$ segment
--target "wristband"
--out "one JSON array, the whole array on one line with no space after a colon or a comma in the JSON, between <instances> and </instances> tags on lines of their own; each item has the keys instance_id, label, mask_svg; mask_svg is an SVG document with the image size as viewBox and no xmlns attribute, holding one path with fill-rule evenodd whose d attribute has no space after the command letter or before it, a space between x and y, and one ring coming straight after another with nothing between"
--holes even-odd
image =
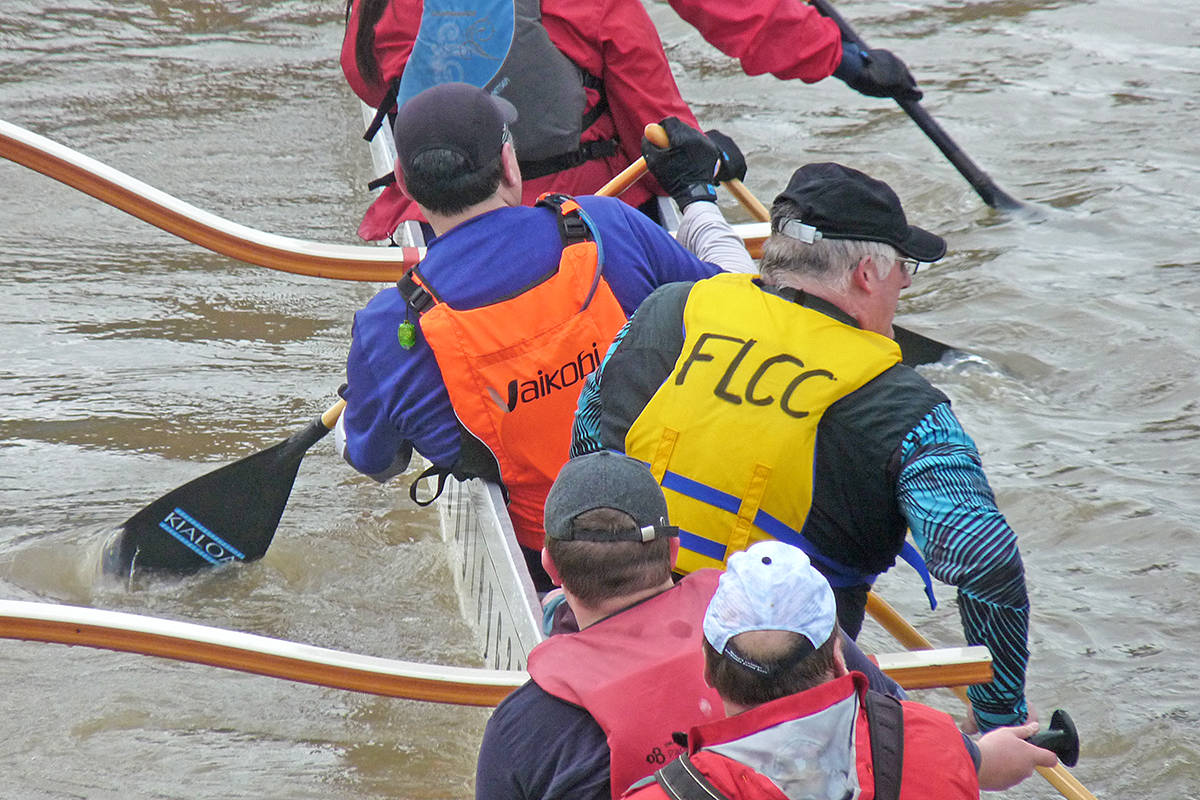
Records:
<instances>
[{"instance_id":1,"label":"wristband","mask_svg":"<svg viewBox=\"0 0 1200 800\"><path fill-rule=\"evenodd\" d=\"M683 189L672 193L672 197L676 202L681 210L692 202L703 201L716 202L716 187L712 184L704 184L698 183L689 185Z\"/></svg>"}]
</instances>

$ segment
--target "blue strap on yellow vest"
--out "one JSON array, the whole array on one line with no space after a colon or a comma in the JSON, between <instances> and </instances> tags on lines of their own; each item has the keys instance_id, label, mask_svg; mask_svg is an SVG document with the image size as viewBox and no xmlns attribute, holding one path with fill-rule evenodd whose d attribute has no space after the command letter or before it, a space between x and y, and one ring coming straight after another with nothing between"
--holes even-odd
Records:
<instances>
[{"instance_id":1,"label":"blue strap on yellow vest","mask_svg":"<svg viewBox=\"0 0 1200 800\"><path fill-rule=\"evenodd\" d=\"M825 575L834 589L864 584L872 585L879 575L860 572L822 554L813 543L797 531L760 509L755 514L754 525L772 537L803 550ZM740 498L667 470L663 475L660 483L663 487L736 515L741 505ZM715 560L725 561L727 545L706 539L690 531L680 529L680 545ZM921 553L906 540L899 555L921 576L932 610L937 607L930 574Z\"/></svg>"}]
</instances>

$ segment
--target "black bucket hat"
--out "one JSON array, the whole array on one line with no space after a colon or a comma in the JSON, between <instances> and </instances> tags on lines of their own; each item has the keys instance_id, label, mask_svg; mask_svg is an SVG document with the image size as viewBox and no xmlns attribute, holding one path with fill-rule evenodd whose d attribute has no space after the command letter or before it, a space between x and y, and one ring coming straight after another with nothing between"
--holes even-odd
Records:
<instances>
[{"instance_id":1,"label":"black bucket hat","mask_svg":"<svg viewBox=\"0 0 1200 800\"><path fill-rule=\"evenodd\" d=\"M889 243L905 256L923 262L937 261L946 253L946 243L942 238L921 228L908 224L898 196L888 185L857 170L836 163L826 162L805 165L795 171L786 189L775 198L775 204L787 199L799 207L798 227L792 225L793 220L778 220L777 232L811 243L816 238L863 240Z\"/></svg>"}]
</instances>

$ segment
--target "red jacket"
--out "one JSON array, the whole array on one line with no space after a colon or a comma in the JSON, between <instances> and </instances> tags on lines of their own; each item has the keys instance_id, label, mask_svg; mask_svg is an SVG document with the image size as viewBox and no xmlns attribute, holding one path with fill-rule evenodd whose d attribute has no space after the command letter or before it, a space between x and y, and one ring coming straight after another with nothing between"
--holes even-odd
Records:
<instances>
[{"instance_id":1,"label":"red jacket","mask_svg":"<svg viewBox=\"0 0 1200 800\"><path fill-rule=\"evenodd\" d=\"M616 156L588 162L572 169L525 183L524 200L529 205L546 190L575 195L592 193L639 156L643 126L673 114L694 127L700 127L678 91L657 32L640 0L542 0L543 23L552 42L580 68L603 81L610 109L580 137L584 142L617 138L621 146ZM814 82L830 76L841 60L840 36L837 25L798 0L668 0L673 9L723 53L739 59L747 75L770 73L779 78ZM354 51L359 5L354 5L342 48L341 63L345 77L356 94L372 107L378 107L389 82L400 75L413 47L421 18L422 0L393 0L376 27L376 55L384 82L368 83L357 70ZM416 207L391 185L376 200L361 224L358 235L367 240L385 239L402 220L420 218ZM662 190L647 176L621 196L635 207ZM590 105L599 97L588 89Z\"/></svg>"},{"instance_id":2,"label":"red jacket","mask_svg":"<svg viewBox=\"0 0 1200 800\"><path fill-rule=\"evenodd\" d=\"M688 735L691 763L720 791L733 800L788 800L777 784L753 767L759 766L768 771L773 767L784 778L793 777L806 756L822 766L818 771L822 780L830 780L829 755L836 747L822 754L818 763L811 747L806 754L800 752L807 727L820 711L827 721L833 708L855 696L857 700L854 715L854 756L859 792L856 800L875 799L869 728L863 701L867 684L860 672L851 674L801 693L782 698L734 716L692 728ZM924 705L902 701L904 732L900 800L979 800L979 786L974 764L951 717ZM722 748L770 754L770 763L755 766L715 751ZM655 781L624 795L631 800L657 800L668 797ZM798 747L798 752L790 760L788 747Z\"/></svg>"},{"instance_id":3,"label":"red jacket","mask_svg":"<svg viewBox=\"0 0 1200 800\"><path fill-rule=\"evenodd\" d=\"M672 115L695 127L699 125L678 91L657 32L640 0L542 0L543 24L552 42L582 70L602 80L610 109L582 134L582 142L616 138L621 144L616 156L590 161L572 169L523 183L524 203L531 204L546 190L576 195L593 193L638 157L644 125ZM423 5L421 0L392 0L376 28L376 55L384 82L370 85L359 72L355 62L354 43L357 29L359 4L355 4L342 47L341 64L348 82L357 95L374 108L380 103L388 83L402 72L418 32ZM387 237L401 220L420 218L417 208L393 186L389 186L376 200L359 227L359 236L370 241ZM661 191L648 175L621 196L628 203L637 206ZM588 88L589 108L598 100L598 94Z\"/></svg>"},{"instance_id":4,"label":"red jacket","mask_svg":"<svg viewBox=\"0 0 1200 800\"><path fill-rule=\"evenodd\" d=\"M809 84L829 77L840 63L842 53L840 32L835 22L821 15L809 3L793 0L668 0L671 7L686 21L698 30L706 40L727 55L739 59L745 72L750 75L769 73L780 79L799 79Z\"/></svg>"}]
</instances>

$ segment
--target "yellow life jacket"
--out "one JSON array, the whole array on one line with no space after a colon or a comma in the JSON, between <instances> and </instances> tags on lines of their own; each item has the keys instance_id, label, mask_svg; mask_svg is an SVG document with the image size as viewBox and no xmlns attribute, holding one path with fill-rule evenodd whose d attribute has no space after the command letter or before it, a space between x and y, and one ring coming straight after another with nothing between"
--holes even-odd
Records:
<instances>
[{"instance_id":1,"label":"yellow life jacket","mask_svg":"<svg viewBox=\"0 0 1200 800\"><path fill-rule=\"evenodd\" d=\"M758 288L747 275L723 274L694 284L683 311L685 342L671 373L634 421L626 436L625 453L646 462L665 491L671 522L679 527L681 548L676 569L684 573L707 567L722 567L729 555L762 540L777 539L805 549L836 587L872 580L822 556L800 533L812 504L817 427L826 409L902 360L900 350L892 339L848 325Z\"/></svg>"}]
</instances>

